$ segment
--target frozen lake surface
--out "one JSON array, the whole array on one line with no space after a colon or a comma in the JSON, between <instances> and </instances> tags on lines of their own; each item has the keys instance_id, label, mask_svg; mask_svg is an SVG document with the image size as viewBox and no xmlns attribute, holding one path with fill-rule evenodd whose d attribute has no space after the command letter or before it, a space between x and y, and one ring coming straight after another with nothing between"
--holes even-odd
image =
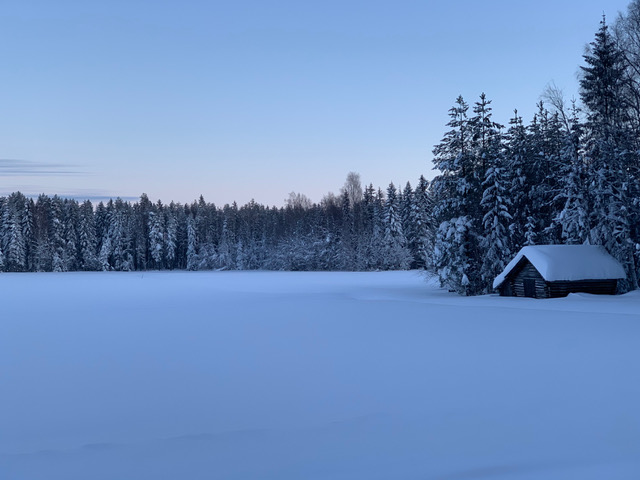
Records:
<instances>
[{"instance_id":1,"label":"frozen lake surface","mask_svg":"<svg viewBox=\"0 0 640 480\"><path fill-rule=\"evenodd\" d=\"M440 289L415 272L343 273L217 272L141 272L131 273L0 274L0 478L10 480L305 479L411 480L522 479L640 479L640 292L608 298L577 294L564 299L539 300L492 297L461 298Z\"/></svg>"}]
</instances>

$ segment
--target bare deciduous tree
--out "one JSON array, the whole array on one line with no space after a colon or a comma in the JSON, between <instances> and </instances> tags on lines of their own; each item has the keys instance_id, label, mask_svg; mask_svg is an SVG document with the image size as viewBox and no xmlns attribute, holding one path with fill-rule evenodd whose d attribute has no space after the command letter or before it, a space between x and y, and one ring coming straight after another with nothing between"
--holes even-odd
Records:
<instances>
[{"instance_id":1,"label":"bare deciduous tree","mask_svg":"<svg viewBox=\"0 0 640 480\"><path fill-rule=\"evenodd\" d=\"M361 183L360 175L353 171L348 173L344 185L341 190L341 194L342 193L346 192L349 199L349 203L352 209L357 203L362 202L363 196L363 191Z\"/></svg>"}]
</instances>

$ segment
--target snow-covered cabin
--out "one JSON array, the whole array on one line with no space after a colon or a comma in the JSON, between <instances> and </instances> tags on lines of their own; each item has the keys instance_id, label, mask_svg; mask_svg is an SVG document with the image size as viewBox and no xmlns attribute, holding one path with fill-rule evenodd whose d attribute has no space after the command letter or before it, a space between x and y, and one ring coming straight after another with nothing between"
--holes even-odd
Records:
<instances>
[{"instance_id":1,"label":"snow-covered cabin","mask_svg":"<svg viewBox=\"0 0 640 480\"><path fill-rule=\"evenodd\" d=\"M621 264L608 253L602 246L584 245L540 245L523 247L495 280L492 287L499 290L501 296L513 296L539 298L562 297L574 292L581 292L597 294L615 294L618 280L627 277Z\"/></svg>"}]
</instances>

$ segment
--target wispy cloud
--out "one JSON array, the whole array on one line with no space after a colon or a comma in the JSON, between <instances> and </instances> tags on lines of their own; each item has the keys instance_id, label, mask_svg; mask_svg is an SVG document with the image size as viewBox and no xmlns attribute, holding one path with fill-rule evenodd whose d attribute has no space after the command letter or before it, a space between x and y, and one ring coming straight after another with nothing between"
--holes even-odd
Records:
<instances>
[{"instance_id":1,"label":"wispy cloud","mask_svg":"<svg viewBox=\"0 0 640 480\"><path fill-rule=\"evenodd\" d=\"M120 195L116 195L105 190L85 188L60 190L48 188L38 185L16 185L9 188L0 188L0 197L4 197L19 191L27 197L36 199L41 194L45 194L51 197L56 194L58 197L74 199L79 201L90 200L93 202L106 201L113 199L120 198L126 201L135 201L139 200L139 196Z\"/></svg>"},{"instance_id":2,"label":"wispy cloud","mask_svg":"<svg viewBox=\"0 0 640 480\"><path fill-rule=\"evenodd\" d=\"M82 170L77 165L54 163L36 162L27 160L15 159L0 159L0 177L21 176L61 176L86 175L89 173Z\"/></svg>"},{"instance_id":3,"label":"wispy cloud","mask_svg":"<svg viewBox=\"0 0 640 480\"><path fill-rule=\"evenodd\" d=\"M80 201L89 200L93 202L99 202L101 201L106 202L110 200L116 200L117 197L124 201L134 202L139 200L140 196L133 196L111 195L97 191L93 193L88 192L74 191L58 193L58 197L73 199Z\"/></svg>"}]
</instances>

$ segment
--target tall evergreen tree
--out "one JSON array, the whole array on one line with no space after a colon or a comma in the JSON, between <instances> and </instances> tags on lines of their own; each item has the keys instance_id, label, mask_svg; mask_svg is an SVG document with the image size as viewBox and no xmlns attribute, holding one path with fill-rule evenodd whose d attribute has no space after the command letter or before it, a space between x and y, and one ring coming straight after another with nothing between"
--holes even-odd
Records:
<instances>
[{"instance_id":1,"label":"tall evergreen tree","mask_svg":"<svg viewBox=\"0 0 640 480\"><path fill-rule=\"evenodd\" d=\"M51 200L51 212L50 235L49 234L52 263L52 270L55 272L60 272L65 271L66 266L64 260L65 241L64 236L63 202L61 198L56 195Z\"/></svg>"},{"instance_id":2,"label":"tall evergreen tree","mask_svg":"<svg viewBox=\"0 0 640 480\"><path fill-rule=\"evenodd\" d=\"M549 112L542 100L538 105L538 111L528 129L528 139L531 153L526 173L528 198L526 207L527 225L526 232L527 242L534 241L539 244L552 244L561 242L561 236L559 230L551 228L553 220L562 206L558 204L558 184L561 173L561 154L563 147L563 139L562 126L558 116Z\"/></svg>"},{"instance_id":3,"label":"tall evergreen tree","mask_svg":"<svg viewBox=\"0 0 640 480\"><path fill-rule=\"evenodd\" d=\"M384 246L385 244L384 255L385 267L388 269L405 269L409 267L411 261L411 257L408 249L405 235L403 231L401 217L400 204L395 186L392 182L387 189L387 196L384 211Z\"/></svg>"},{"instance_id":4,"label":"tall evergreen tree","mask_svg":"<svg viewBox=\"0 0 640 480\"><path fill-rule=\"evenodd\" d=\"M33 217L35 209L35 205L33 199L28 199L23 196L22 200L24 203L24 209L22 217L22 228L25 245L26 268L29 272L34 270L36 240L34 228L34 219Z\"/></svg>"},{"instance_id":5,"label":"tall evergreen tree","mask_svg":"<svg viewBox=\"0 0 640 480\"><path fill-rule=\"evenodd\" d=\"M154 208L153 204L145 192L140 198L136 206L136 216L134 230L135 254L136 268L143 270L147 269L152 260L152 255L151 248L149 244L150 234L150 215Z\"/></svg>"},{"instance_id":6,"label":"tall evergreen tree","mask_svg":"<svg viewBox=\"0 0 640 480\"><path fill-rule=\"evenodd\" d=\"M604 245L610 253L622 263L627 274L627 280L618 284L621 291L637 288L637 274L634 255L635 246L631 234L629 215L632 209L632 200L629 196L630 182L637 164L637 154L633 151L627 112L624 102L624 68L622 54L613 41L604 17L590 49L584 56L586 66L581 67L583 75L580 81L582 101L587 111L586 134L587 138L586 157L589 169L590 185L592 195L590 243Z\"/></svg>"},{"instance_id":7,"label":"tall evergreen tree","mask_svg":"<svg viewBox=\"0 0 640 480\"><path fill-rule=\"evenodd\" d=\"M554 219L554 223L560 226L563 244L583 244L587 240L589 232L589 220L588 216L589 202L589 196L586 181L586 172L583 148L583 126L579 119L577 108L574 103L571 114L567 116L566 129L563 149L560 156L561 168L561 177L559 181L559 192L557 197L564 205Z\"/></svg>"},{"instance_id":8,"label":"tall evergreen tree","mask_svg":"<svg viewBox=\"0 0 640 480\"><path fill-rule=\"evenodd\" d=\"M400 216L403 233L406 240L406 246L411 256L410 268L417 268L420 261L420 259L417 253L417 243L414 219L414 192L409 180L405 186L400 198Z\"/></svg>"},{"instance_id":9,"label":"tall evergreen tree","mask_svg":"<svg viewBox=\"0 0 640 480\"><path fill-rule=\"evenodd\" d=\"M197 253L197 232L195 219L190 214L187 218L187 250L186 254L187 258L187 264L186 266L188 270L196 270L198 262Z\"/></svg>"},{"instance_id":10,"label":"tall evergreen tree","mask_svg":"<svg viewBox=\"0 0 640 480\"><path fill-rule=\"evenodd\" d=\"M512 255L511 237L509 227L512 217L509 211L511 204L508 193L511 177L504 165L504 160L501 153L499 137L496 135L494 147L486 149L490 154L490 163L486 171L483 196L481 204L484 210L483 225L484 233L481 245L483 251L482 278L486 292L491 292L493 279L502 272Z\"/></svg>"},{"instance_id":11,"label":"tall evergreen tree","mask_svg":"<svg viewBox=\"0 0 640 480\"><path fill-rule=\"evenodd\" d=\"M518 250L527 243L526 236L528 220L530 213L530 204L529 199L531 184L528 166L532 153L527 130L516 109L514 115L510 120L508 129L505 136L504 154L505 166L510 175L507 195L510 201L510 212L512 220L509 226L510 242L514 250Z\"/></svg>"},{"instance_id":12,"label":"tall evergreen tree","mask_svg":"<svg viewBox=\"0 0 640 480\"><path fill-rule=\"evenodd\" d=\"M63 204L64 208L64 250L63 257L64 271L74 271L79 269L79 242L80 244L78 229L80 216L78 203L74 200L65 200Z\"/></svg>"},{"instance_id":13,"label":"tall evergreen tree","mask_svg":"<svg viewBox=\"0 0 640 480\"><path fill-rule=\"evenodd\" d=\"M172 201L166 211L166 231L164 248L167 268L171 269L175 268L177 246L178 244L178 210L175 204Z\"/></svg>"},{"instance_id":14,"label":"tall evergreen tree","mask_svg":"<svg viewBox=\"0 0 640 480\"><path fill-rule=\"evenodd\" d=\"M434 179L432 185L435 197L434 216L439 225L436 236L434 251L434 264L442 285L461 294L472 294L469 277L473 275L470 260L474 253L474 246L476 238L471 194L474 184L474 160L471 145L471 135L467 113L469 106L460 95L449 112L450 120L447 126L451 128L445 135L443 139L434 149L434 167L442 173Z\"/></svg>"},{"instance_id":15,"label":"tall evergreen tree","mask_svg":"<svg viewBox=\"0 0 640 480\"><path fill-rule=\"evenodd\" d=\"M501 126L491 120L490 102L483 93L474 106L472 119L467 118L468 106L460 96L457 100L456 104L450 111L450 121L447 125L452 128L434 150L434 166L442 172L433 182L435 198L435 214L440 224L436 237L434 253L435 266L438 271L442 285L463 294L472 295L480 292L485 288L481 275L482 258L481 251L483 213L481 207L482 187L487 169L491 163L491 150L495 133Z\"/></svg>"},{"instance_id":16,"label":"tall evergreen tree","mask_svg":"<svg viewBox=\"0 0 640 480\"><path fill-rule=\"evenodd\" d=\"M99 268L97 257L97 239L93 206L90 200L85 200L80 207L79 229L80 255L80 268L83 270L95 270Z\"/></svg>"},{"instance_id":17,"label":"tall evergreen tree","mask_svg":"<svg viewBox=\"0 0 640 480\"><path fill-rule=\"evenodd\" d=\"M148 228L149 234L149 246L152 259L156 269L162 269L163 267L165 239L165 225L163 207L162 203L159 201L149 212L149 224Z\"/></svg>"},{"instance_id":18,"label":"tall evergreen tree","mask_svg":"<svg viewBox=\"0 0 640 480\"><path fill-rule=\"evenodd\" d=\"M435 238L435 233L433 215L433 203L429 183L422 174L413 193L413 198L411 220L413 227L414 240L412 245L414 249L412 253L414 258L417 259L417 268L433 269L433 246Z\"/></svg>"}]
</instances>

